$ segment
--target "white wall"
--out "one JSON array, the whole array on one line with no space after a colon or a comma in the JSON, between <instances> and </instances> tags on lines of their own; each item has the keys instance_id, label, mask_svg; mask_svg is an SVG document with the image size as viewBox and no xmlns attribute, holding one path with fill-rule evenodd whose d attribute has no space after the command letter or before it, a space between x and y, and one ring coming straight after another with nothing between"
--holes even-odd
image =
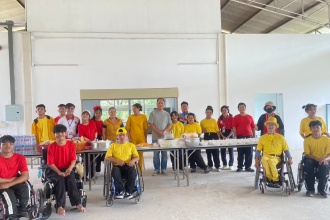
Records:
<instances>
[{"instance_id":1,"label":"white wall","mask_svg":"<svg viewBox=\"0 0 330 220\"><path fill-rule=\"evenodd\" d=\"M220 106L217 98L209 98L211 94L218 94L218 75L216 62L217 56L217 35L141 35L101 34L81 34L77 35L71 34L48 34L34 33L32 47L33 55L32 59L33 83L33 105L44 103L47 107L49 115L57 115L56 109L59 103L73 102L76 106L78 116L80 112L80 89L108 89L143 88L160 88L179 87L179 103L184 100L189 102L191 111L195 112L199 118L205 117L204 111L207 105Z\"/></svg>"},{"instance_id":2,"label":"white wall","mask_svg":"<svg viewBox=\"0 0 330 220\"><path fill-rule=\"evenodd\" d=\"M283 101L285 128L285 132L288 143L291 148L302 148L302 139L299 134L299 130L300 120L307 115L301 107L309 102L318 105L318 115L325 119L325 104L330 103L330 97L328 94L330 86L329 76L330 66L330 35L226 35L226 57L228 97L232 112L237 113L237 105L240 101L247 103L247 112L253 115L254 97L256 93L283 93ZM258 121L259 115L254 115L254 119Z\"/></svg>"},{"instance_id":3,"label":"white wall","mask_svg":"<svg viewBox=\"0 0 330 220\"><path fill-rule=\"evenodd\" d=\"M32 1L27 1L27 11L28 31L57 32L92 32L133 33L219 33L221 24L220 15L220 0L121 0L34 0Z\"/></svg>"}]
</instances>

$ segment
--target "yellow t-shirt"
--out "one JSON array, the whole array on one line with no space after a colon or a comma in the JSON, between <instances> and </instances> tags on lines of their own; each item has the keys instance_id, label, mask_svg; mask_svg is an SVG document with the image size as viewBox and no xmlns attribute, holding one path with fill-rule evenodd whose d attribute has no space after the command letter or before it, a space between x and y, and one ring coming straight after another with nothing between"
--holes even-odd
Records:
<instances>
[{"instance_id":1,"label":"yellow t-shirt","mask_svg":"<svg viewBox=\"0 0 330 220\"><path fill-rule=\"evenodd\" d=\"M202 133L201 126L196 122L192 123L194 124L187 124L185 127L185 133L193 133L197 132L196 133L200 134Z\"/></svg>"},{"instance_id":2,"label":"yellow t-shirt","mask_svg":"<svg viewBox=\"0 0 330 220\"><path fill-rule=\"evenodd\" d=\"M130 134L132 141L133 144L145 143L146 142L145 137L145 131L149 130L148 129L148 123L146 115L142 114L138 115L139 116L133 115L129 116L129 117L126 124L126 128L129 133L130 131Z\"/></svg>"},{"instance_id":3,"label":"yellow t-shirt","mask_svg":"<svg viewBox=\"0 0 330 220\"><path fill-rule=\"evenodd\" d=\"M174 138L180 138L181 136L184 132L184 127L183 123L179 122L175 123L176 124L172 123L172 127L171 129L173 132Z\"/></svg>"},{"instance_id":4,"label":"yellow t-shirt","mask_svg":"<svg viewBox=\"0 0 330 220\"><path fill-rule=\"evenodd\" d=\"M307 154L311 155L317 158L322 158L329 154L330 152L330 140L328 137L324 136L318 139L316 139L311 136L304 140L304 153Z\"/></svg>"},{"instance_id":5,"label":"yellow t-shirt","mask_svg":"<svg viewBox=\"0 0 330 220\"><path fill-rule=\"evenodd\" d=\"M123 123L121 119L117 118L116 117L116 122L114 123L111 122L110 117L103 122L103 128L107 129L106 130L106 136L105 134L107 140L116 141L117 137L116 133L117 129L123 126Z\"/></svg>"},{"instance_id":6,"label":"yellow t-shirt","mask_svg":"<svg viewBox=\"0 0 330 220\"><path fill-rule=\"evenodd\" d=\"M213 118L209 119L205 119L207 118L203 119L200 123L200 124L202 131L206 128L207 129L207 133L217 133L219 130L217 123L218 122L214 119Z\"/></svg>"},{"instance_id":7,"label":"yellow t-shirt","mask_svg":"<svg viewBox=\"0 0 330 220\"><path fill-rule=\"evenodd\" d=\"M45 117L41 119L38 119L38 126L41 131L40 143L41 142L43 142L51 139L49 139L48 128L48 119Z\"/></svg>"},{"instance_id":8,"label":"yellow t-shirt","mask_svg":"<svg viewBox=\"0 0 330 220\"><path fill-rule=\"evenodd\" d=\"M132 158L138 157L139 156L137 151L135 145L129 142L123 143L125 144L115 143L111 144L106 154L105 158L112 157L123 161L126 163L130 162ZM118 165L116 164L115 164L113 165Z\"/></svg>"},{"instance_id":9,"label":"yellow t-shirt","mask_svg":"<svg viewBox=\"0 0 330 220\"><path fill-rule=\"evenodd\" d=\"M278 156L282 155L283 151L285 151L289 150L289 148L285 139L281 134L276 133L273 135L265 134L261 136L258 142L257 149L258 150L263 152L263 154L268 154L278 155Z\"/></svg>"},{"instance_id":10,"label":"yellow t-shirt","mask_svg":"<svg viewBox=\"0 0 330 220\"><path fill-rule=\"evenodd\" d=\"M310 131L309 123L313 120L308 117L307 117L303 119L302 118L300 125L300 132L301 136L303 134L306 136L310 135L311 133L312 135L311 129ZM322 118L320 117L316 117L316 120L320 121L322 124L322 133L326 133L327 131L326 124Z\"/></svg>"}]
</instances>

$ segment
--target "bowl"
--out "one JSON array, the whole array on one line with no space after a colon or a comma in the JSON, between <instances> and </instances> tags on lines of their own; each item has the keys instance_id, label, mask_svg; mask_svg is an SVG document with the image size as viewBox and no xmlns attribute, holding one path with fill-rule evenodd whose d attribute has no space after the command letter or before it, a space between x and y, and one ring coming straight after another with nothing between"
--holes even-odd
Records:
<instances>
[{"instance_id":1,"label":"bowl","mask_svg":"<svg viewBox=\"0 0 330 220\"><path fill-rule=\"evenodd\" d=\"M79 152L84 150L87 143L88 142L80 142L78 143L74 143L76 148L76 152Z\"/></svg>"},{"instance_id":2,"label":"bowl","mask_svg":"<svg viewBox=\"0 0 330 220\"><path fill-rule=\"evenodd\" d=\"M185 141L186 146L191 147L195 147L199 146L200 142L200 138L186 138Z\"/></svg>"}]
</instances>

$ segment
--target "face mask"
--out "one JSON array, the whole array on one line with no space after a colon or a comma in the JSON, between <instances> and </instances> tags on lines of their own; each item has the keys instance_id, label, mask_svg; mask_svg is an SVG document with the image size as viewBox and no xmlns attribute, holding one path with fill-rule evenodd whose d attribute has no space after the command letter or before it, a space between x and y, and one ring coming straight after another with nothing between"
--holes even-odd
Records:
<instances>
[{"instance_id":1,"label":"face mask","mask_svg":"<svg viewBox=\"0 0 330 220\"><path fill-rule=\"evenodd\" d=\"M268 108L267 107L266 112L270 114L271 113L273 112L273 108Z\"/></svg>"}]
</instances>

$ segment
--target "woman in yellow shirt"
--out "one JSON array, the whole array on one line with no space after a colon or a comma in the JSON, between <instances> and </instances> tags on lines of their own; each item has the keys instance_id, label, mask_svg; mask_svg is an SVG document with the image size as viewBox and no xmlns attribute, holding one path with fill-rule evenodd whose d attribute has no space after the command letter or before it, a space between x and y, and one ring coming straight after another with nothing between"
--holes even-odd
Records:
<instances>
[{"instance_id":1,"label":"woman in yellow shirt","mask_svg":"<svg viewBox=\"0 0 330 220\"><path fill-rule=\"evenodd\" d=\"M184 133L184 127L183 123L180 122L179 119L178 113L176 111L172 111L170 114L172 121L172 126L171 131L173 134L174 138L181 138L181 137ZM171 155L170 153L170 157L172 164L172 168L174 171L174 158L172 154L175 152L173 150ZM182 170L182 155L179 155L179 169ZM186 164L183 165L186 166ZM185 163L185 160L184 161Z\"/></svg>"},{"instance_id":2,"label":"woman in yellow shirt","mask_svg":"<svg viewBox=\"0 0 330 220\"><path fill-rule=\"evenodd\" d=\"M196 163L197 165L197 166L204 170L205 173L209 173L210 169L205 163L203 158L201 154L201 150L197 150L193 151L194 150L189 150L188 153L189 156L190 154L189 160L191 171L192 173L196 172ZM196 121L195 118L196 118L194 113L188 113L187 118L187 124L185 127L185 133L197 133L199 137L200 136L202 132L202 130L200 126Z\"/></svg>"},{"instance_id":3,"label":"woman in yellow shirt","mask_svg":"<svg viewBox=\"0 0 330 220\"><path fill-rule=\"evenodd\" d=\"M139 144L143 143L147 143L147 137L148 123L146 115L140 113L141 110L142 112L142 105L138 103L134 103L136 104L132 105L132 109L134 114L129 116L129 117L126 124L126 129L128 133L128 137L129 141L136 145ZM138 152L140 160L138 161L141 171L144 163L143 158L143 152Z\"/></svg>"},{"instance_id":4,"label":"woman in yellow shirt","mask_svg":"<svg viewBox=\"0 0 330 220\"><path fill-rule=\"evenodd\" d=\"M200 123L202 131L204 134L204 140L219 140L220 136L219 128L218 127L217 122L215 119L211 118L213 114L213 109L211 106L207 106L205 113L206 113L206 118L201 121ZM214 160L215 169L216 167L215 171L220 172L220 162L219 149L206 149L207 158L208 162L208 166L212 169L213 165ZM213 161L212 160L212 155L213 157Z\"/></svg>"},{"instance_id":5,"label":"woman in yellow shirt","mask_svg":"<svg viewBox=\"0 0 330 220\"><path fill-rule=\"evenodd\" d=\"M117 139L117 137L116 132L118 128L123 127L123 121L120 119L116 117L116 110L114 107L110 107L108 111L108 113L110 117L103 122L103 126L102 132L103 140L107 140L116 141Z\"/></svg>"},{"instance_id":6,"label":"woman in yellow shirt","mask_svg":"<svg viewBox=\"0 0 330 220\"><path fill-rule=\"evenodd\" d=\"M300 134L304 139L312 135L312 133L309 126L309 123L312 121L318 120L319 121L322 123L322 134L324 134L329 137L330 137L329 133L327 131L326 125L324 121L321 117L316 116L317 106L314 104L307 104L302 107L308 115L307 117L302 119L300 125Z\"/></svg>"}]
</instances>

